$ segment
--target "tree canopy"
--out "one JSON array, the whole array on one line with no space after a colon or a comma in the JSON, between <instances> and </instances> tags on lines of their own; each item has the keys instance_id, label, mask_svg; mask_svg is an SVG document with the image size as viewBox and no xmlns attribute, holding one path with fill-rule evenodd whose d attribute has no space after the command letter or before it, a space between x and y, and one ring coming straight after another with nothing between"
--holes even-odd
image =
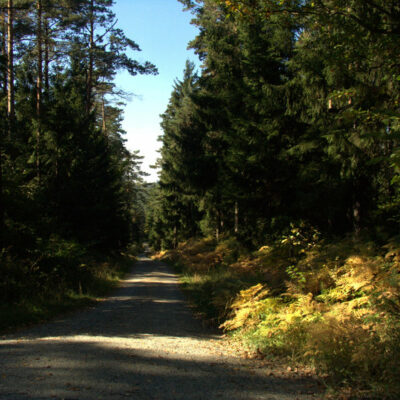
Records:
<instances>
[{"instance_id":1,"label":"tree canopy","mask_svg":"<svg viewBox=\"0 0 400 400\"><path fill-rule=\"evenodd\" d=\"M398 68L399 5L394 1L314 1L280 0L263 1L181 0L186 9L193 13L193 22L200 32L190 44L202 61L202 67L198 77L191 69L185 71L183 80L175 88L162 123L164 134L162 140L159 203L164 205L157 212L157 236L185 238L196 232L236 235L251 246L260 245L268 237L289 228L293 224L310 224L329 235L367 232L380 238L395 234L398 222L399 186L399 91L400 79ZM182 209L191 210L190 223L181 219L188 214ZM173 215L179 216L172 225L167 219Z\"/></svg>"},{"instance_id":2,"label":"tree canopy","mask_svg":"<svg viewBox=\"0 0 400 400\"><path fill-rule=\"evenodd\" d=\"M124 132L121 125L122 117L123 93L112 83L118 70L126 70L132 75L158 73L156 68L151 62L140 62L128 56L128 50L140 51L139 46L119 29L112 7L113 0L1 0L0 5L0 231L0 263L16 265L10 271L0 267L0 279L11 286L15 276L30 268L36 272L32 279L35 283L41 275L61 282L78 271L83 259L77 255L87 252L109 252L124 248L128 244L142 239L144 225L143 174L140 169L142 157L136 152L130 153L125 147ZM76 254L79 261L69 264Z\"/></svg>"}]
</instances>

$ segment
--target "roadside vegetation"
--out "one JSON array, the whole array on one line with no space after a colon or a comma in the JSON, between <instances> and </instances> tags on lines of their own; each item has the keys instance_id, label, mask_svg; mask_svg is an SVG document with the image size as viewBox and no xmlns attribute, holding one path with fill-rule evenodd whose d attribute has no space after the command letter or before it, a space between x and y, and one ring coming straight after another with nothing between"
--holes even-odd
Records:
<instances>
[{"instance_id":1,"label":"roadside vegetation","mask_svg":"<svg viewBox=\"0 0 400 400\"><path fill-rule=\"evenodd\" d=\"M217 243L214 238L191 240L180 244L175 250L163 251L156 256L176 266L182 275L183 287L204 317L238 339L252 352L269 358L286 357L293 363L311 366L322 376L326 384L340 391L344 398L362 398L397 399L400 394L400 278L400 244L394 241L380 247L372 242L348 237L341 240L324 241L316 230L292 227L288 233L253 252L247 251L236 239L226 238Z\"/></svg>"},{"instance_id":2,"label":"roadside vegetation","mask_svg":"<svg viewBox=\"0 0 400 400\"><path fill-rule=\"evenodd\" d=\"M102 296L127 267L129 263L118 256L133 243L139 243L143 238L145 185L141 168L142 158L137 150L130 152L125 146L125 132L122 128L124 94L115 86L114 79L118 71L125 70L132 75L157 73L156 67L148 61L140 62L127 55L141 48L118 28L112 0L6 0L0 1L0 330L39 321Z\"/></svg>"},{"instance_id":3,"label":"roadside vegetation","mask_svg":"<svg viewBox=\"0 0 400 400\"><path fill-rule=\"evenodd\" d=\"M315 0L180 0L191 13L199 34L188 44L200 58L202 65L198 72L193 63L188 62L182 78L176 81L169 103L162 117L160 180L150 191L146 219L146 228L150 244L162 257L178 265L182 272L184 285L202 312L219 326L244 341L249 348L268 356L282 356L313 366L327 379L327 383L360 398L400 398L400 283L399 279L400 171L400 82L399 69L400 5L395 0Z\"/></svg>"},{"instance_id":4,"label":"roadside vegetation","mask_svg":"<svg viewBox=\"0 0 400 400\"><path fill-rule=\"evenodd\" d=\"M109 255L89 253L75 243L64 243L64 248L57 242L58 248L47 249L46 255L35 265L30 265L28 261L14 260L8 257L3 257L0 286L0 332L5 332L51 319L58 315L95 303L108 294L132 267L137 249L134 245L125 253Z\"/></svg>"}]
</instances>

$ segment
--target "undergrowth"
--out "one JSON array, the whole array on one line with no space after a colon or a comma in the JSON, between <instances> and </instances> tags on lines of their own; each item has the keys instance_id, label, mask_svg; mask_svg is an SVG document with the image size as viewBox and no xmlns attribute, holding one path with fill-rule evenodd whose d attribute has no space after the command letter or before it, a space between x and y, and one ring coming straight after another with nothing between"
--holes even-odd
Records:
<instances>
[{"instance_id":1,"label":"undergrowth","mask_svg":"<svg viewBox=\"0 0 400 400\"><path fill-rule=\"evenodd\" d=\"M108 256L98 253L89 253L82 247L72 242L62 242L58 240L53 243L47 243L46 248L42 250L36 261L17 259L4 250L0 256L0 332L5 332L21 327L48 320L58 315L96 302L99 298L104 297L131 268L133 258L132 251L112 256Z\"/></svg>"},{"instance_id":2,"label":"undergrowth","mask_svg":"<svg viewBox=\"0 0 400 400\"><path fill-rule=\"evenodd\" d=\"M191 240L182 244L175 250L159 253L158 257L177 265L182 275L184 287L203 314L226 331L230 331L250 349L268 356L283 356L313 367L326 378L326 383L347 392L356 399L358 392L362 398L398 399L400 394L400 245L395 239L384 246L378 246L371 242L349 238L326 243L315 230L293 227L289 233L251 253L241 248L236 240L231 238L218 243L211 239Z\"/></svg>"}]
</instances>

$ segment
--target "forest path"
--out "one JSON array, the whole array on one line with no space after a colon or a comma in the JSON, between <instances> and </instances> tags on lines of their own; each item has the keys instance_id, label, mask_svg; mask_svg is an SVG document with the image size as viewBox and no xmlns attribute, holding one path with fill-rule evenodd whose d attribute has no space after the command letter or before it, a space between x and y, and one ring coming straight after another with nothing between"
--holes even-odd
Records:
<instances>
[{"instance_id":1,"label":"forest path","mask_svg":"<svg viewBox=\"0 0 400 400\"><path fill-rule=\"evenodd\" d=\"M14 400L41 399L87 400L114 399L206 399L253 399L283 400L290 399L319 399L316 383L309 378L269 374L261 363L253 360L245 360L233 354L218 336L205 329L199 320L194 318L178 286L178 279L165 264L141 256L132 273L115 292L113 296L96 306L73 315L14 334L0 339L0 399Z\"/></svg>"}]
</instances>

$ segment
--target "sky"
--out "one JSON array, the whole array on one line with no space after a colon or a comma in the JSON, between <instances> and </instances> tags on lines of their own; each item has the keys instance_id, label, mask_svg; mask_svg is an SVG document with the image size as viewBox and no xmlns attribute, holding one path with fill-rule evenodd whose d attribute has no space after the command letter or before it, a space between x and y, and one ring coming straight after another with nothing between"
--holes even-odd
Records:
<instances>
[{"instance_id":1,"label":"sky","mask_svg":"<svg viewBox=\"0 0 400 400\"><path fill-rule=\"evenodd\" d=\"M190 22L192 15L188 12L183 12L183 5L177 0L116 0L114 11L118 20L117 27L123 30L127 37L135 41L140 47L142 51L128 53L130 57L142 62L149 61L156 65L160 74L156 76L144 76L138 75L134 77L125 72L118 73L115 83L117 87L132 94L125 108L123 128L127 133L126 137L127 141L126 145L129 150L139 150L144 157L142 168L145 172L150 173L146 180L154 183L157 179L157 174L154 169L150 169L150 165L154 164L159 155L156 151L161 147L157 139L162 133L160 126L160 116L166 109L173 88L174 80L182 78L186 60L189 59L199 65L198 59L192 50L187 50L188 42L196 36L197 30Z\"/></svg>"}]
</instances>

